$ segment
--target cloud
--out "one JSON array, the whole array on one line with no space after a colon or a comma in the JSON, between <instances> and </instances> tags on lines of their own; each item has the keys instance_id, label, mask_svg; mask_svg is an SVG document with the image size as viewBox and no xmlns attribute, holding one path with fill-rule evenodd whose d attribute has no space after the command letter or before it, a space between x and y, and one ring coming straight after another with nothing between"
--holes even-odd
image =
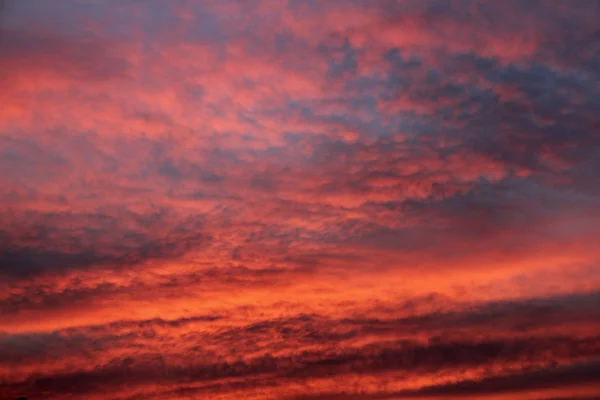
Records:
<instances>
[{"instance_id":1,"label":"cloud","mask_svg":"<svg viewBox=\"0 0 600 400\"><path fill-rule=\"evenodd\" d=\"M0 249L1 273L10 276L24 276L46 272L54 274L64 270L104 265L135 265L147 259L171 258L183 255L190 246L198 246L211 239L201 231L201 221L178 221L176 225L169 228L170 232L153 236L151 229L162 225L163 216L159 213L152 215L123 214L116 216L98 214L90 215L72 215L68 214L38 215L35 224L18 227L19 231L2 231L2 235L9 239ZM151 232L144 232L140 230L126 229L121 224L125 222ZM105 243L103 248L98 247L98 243Z\"/></svg>"},{"instance_id":2,"label":"cloud","mask_svg":"<svg viewBox=\"0 0 600 400\"><path fill-rule=\"evenodd\" d=\"M401 0L328 2L255 0L148 2L70 1L51 7L42 0L7 2L0 19L0 118L0 383L7 394L52 399L71 394L76 398L276 398L360 398L490 396L498 385L542 398L588 396L586 370L597 363L598 237L598 70L598 1L576 1L567 5L549 1ZM557 382L551 391L540 393L541 381Z\"/></svg>"},{"instance_id":3,"label":"cloud","mask_svg":"<svg viewBox=\"0 0 600 400\"><path fill-rule=\"evenodd\" d=\"M490 394L521 392L534 389L546 389L564 386L592 385L598 380L598 364L590 363L560 368L536 371L530 373L489 378L482 381L466 381L453 384L428 387L420 389L412 393L408 391L403 395L408 398L428 397L434 395L440 397L457 396L478 396Z\"/></svg>"},{"instance_id":4,"label":"cloud","mask_svg":"<svg viewBox=\"0 0 600 400\"><path fill-rule=\"evenodd\" d=\"M481 305L477 310L461 307L455 310L413 314L408 303L404 305L409 315L388 320L355 316L337 319L333 316L302 314L290 317L259 321L253 318L241 324L235 316L242 310L227 314L202 315L174 320L121 321L110 324L66 329L49 334L8 335L0 338L2 353L0 367L7 368L14 384L5 387L5 391L26 392L39 389L57 396L71 393L83 396L92 395L100 388L106 393L114 392L116 387L127 381L134 393L141 393L157 382L166 387L176 387L196 394L214 391L229 393L240 387L257 387L270 390L277 386L292 387L295 382L310 382L323 376L338 380L351 379L364 386L368 377L389 377L400 384L415 377L453 376L464 372L466 381L475 374L483 380L512 371L532 371L550 364L567 365L578 360L592 360L598 355L598 338L594 334L597 315L594 305L597 297L590 295ZM14 360L22 360L18 369L13 366ZM376 386L369 392L378 393L382 387ZM489 333L489 326L497 327L494 333Z\"/></svg>"},{"instance_id":5,"label":"cloud","mask_svg":"<svg viewBox=\"0 0 600 400\"><path fill-rule=\"evenodd\" d=\"M335 356L319 356L309 353L287 357L273 357L268 355L251 359L203 365L172 365L160 355L139 355L133 358L113 359L106 365L90 371L53 374L15 385L15 389L24 391L34 385L37 389L56 396L61 395L94 393L102 387L102 392L109 393L126 382L142 387L156 381L178 385L222 382L227 390L227 381L236 378L264 377L264 384L269 387L273 379L282 384L289 380L297 381L324 376L332 377L338 374L374 374L392 371L400 371L411 376L421 374L427 375L450 369L457 369L488 365L492 359L498 366L514 362L527 362L534 366L534 361L543 354L558 359L560 353L547 353L546 347L550 342L537 345L527 341L518 342L485 342L476 344L456 343L440 343L423 347L408 344L403 348L394 349L388 348L366 349L364 354L339 354ZM539 372L516 376L484 378L481 382L465 382L421 389L415 393L422 395L486 393L497 391L498 386L503 386L507 392L548 387L548 383L556 376L554 387L593 381L593 377L579 372L593 372L591 367L563 372ZM554 346L573 360L580 358L586 347L585 342L579 344L555 340ZM407 397L414 394L406 390Z\"/></svg>"}]
</instances>

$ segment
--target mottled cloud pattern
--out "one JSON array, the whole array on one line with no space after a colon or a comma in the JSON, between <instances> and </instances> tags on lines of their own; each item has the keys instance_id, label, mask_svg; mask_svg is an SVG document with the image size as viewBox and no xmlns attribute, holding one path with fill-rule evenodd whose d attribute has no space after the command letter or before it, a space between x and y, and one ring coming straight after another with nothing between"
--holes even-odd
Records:
<instances>
[{"instance_id":1,"label":"mottled cloud pattern","mask_svg":"<svg viewBox=\"0 0 600 400\"><path fill-rule=\"evenodd\" d=\"M96 0L4 0L0 17L0 396L9 399L205 399L364 400L387 399L593 399L600 391L600 50L600 0L330 0Z\"/></svg>"}]
</instances>

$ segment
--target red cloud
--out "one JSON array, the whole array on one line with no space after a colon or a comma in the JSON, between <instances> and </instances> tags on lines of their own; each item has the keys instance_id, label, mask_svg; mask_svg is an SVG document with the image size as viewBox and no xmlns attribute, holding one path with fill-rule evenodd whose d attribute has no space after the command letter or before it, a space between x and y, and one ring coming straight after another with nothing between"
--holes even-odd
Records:
<instances>
[{"instance_id":1,"label":"red cloud","mask_svg":"<svg viewBox=\"0 0 600 400\"><path fill-rule=\"evenodd\" d=\"M0 393L43 398L210 398L301 399L447 398L456 395L490 397L499 384L506 395L537 397L590 395L596 375L589 370L599 358L597 301L600 287L598 240L598 106L597 10L590 1L567 7L553 2L418 1L344 2L219 1L134 2L115 8L106 2L82 3L69 0L51 10L32 0L24 0L4 12L0 36Z\"/></svg>"}]
</instances>

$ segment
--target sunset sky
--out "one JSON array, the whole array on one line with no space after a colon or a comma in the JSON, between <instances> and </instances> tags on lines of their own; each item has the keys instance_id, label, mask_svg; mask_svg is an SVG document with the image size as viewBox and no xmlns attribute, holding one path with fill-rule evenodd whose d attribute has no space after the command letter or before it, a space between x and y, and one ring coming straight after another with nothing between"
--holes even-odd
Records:
<instances>
[{"instance_id":1,"label":"sunset sky","mask_svg":"<svg viewBox=\"0 0 600 400\"><path fill-rule=\"evenodd\" d=\"M41 400L364 400L425 399L542 400L599 399L600 379L600 0L5 0L0 2L0 400Z\"/></svg>"}]
</instances>

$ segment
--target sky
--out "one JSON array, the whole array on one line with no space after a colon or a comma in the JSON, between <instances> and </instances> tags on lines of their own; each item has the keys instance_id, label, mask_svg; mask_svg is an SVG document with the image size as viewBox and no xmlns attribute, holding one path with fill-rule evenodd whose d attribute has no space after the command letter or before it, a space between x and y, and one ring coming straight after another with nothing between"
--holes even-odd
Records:
<instances>
[{"instance_id":1,"label":"sky","mask_svg":"<svg viewBox=\"0 0 600 400\"><path fill-rule=\"evenodd\" d=\"M600 391L600 13L599 0L3 0L0 15L0 399L168 400L172 399L325 400L432 400L469 399L592 400Z\"/></svg>"}]
</instances>

